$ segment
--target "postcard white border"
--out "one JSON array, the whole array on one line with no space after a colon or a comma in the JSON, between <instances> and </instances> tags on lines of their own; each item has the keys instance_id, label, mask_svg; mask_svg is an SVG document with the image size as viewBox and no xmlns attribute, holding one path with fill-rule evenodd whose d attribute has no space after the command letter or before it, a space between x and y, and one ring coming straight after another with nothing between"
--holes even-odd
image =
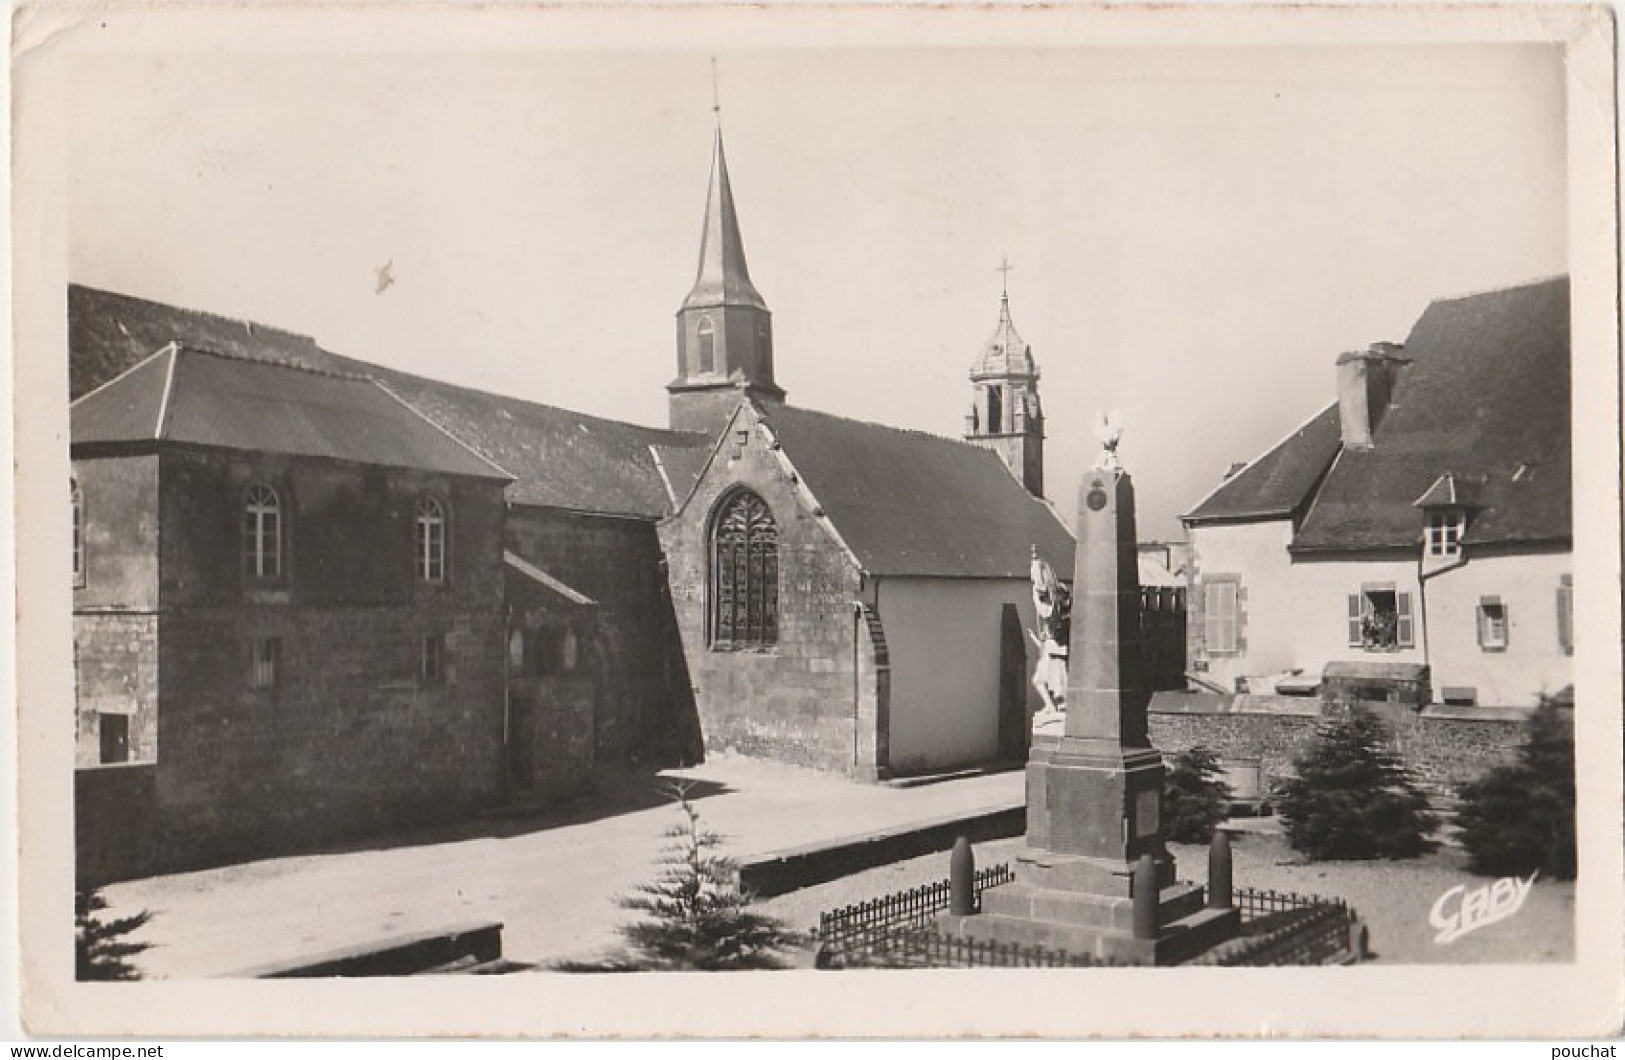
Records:
<instances>
[{"instance_id":1,"label":"postcard white border","mask_svg":"<svg viewBox=\"0 0 1625 1060\"><path fill-rule=\"evenodd\" d=\"M227 13L167 8L23 7L13 19L13 239L17 652L22 987L25 1028L35 1035L183 1037L651 1036L1159 1036L1562 1037L1616 1034L1625 1018L1625 973L1622 969L1621 715L1594 706L1621 702L1619 583L1620 404L1614 44L1609 10L1551 5L1384 7L959 7L775 6L726 8L695 5L470 9L329 6L319 12L248 6ZM401 981L214 981L83 984L71 981L72 751L59 705L71 701L66 503L59 485L68 477L65 334L66 246L60 185L63 156L51 109L66 90L62 58L103 48L180 47L348 52L359 49L710 48L729 47L1200 46L1558 41L1567 47L1571 274L1573 281L1575 554L1586 570L1576 581L1577 736L1581 782L1577 952L1573 965L1363 967L1307 970L1213 969L877 972L704 975L452 977ZM101 19L140 20L130 33L98 34Z\"/></svg>"}]
</instances>

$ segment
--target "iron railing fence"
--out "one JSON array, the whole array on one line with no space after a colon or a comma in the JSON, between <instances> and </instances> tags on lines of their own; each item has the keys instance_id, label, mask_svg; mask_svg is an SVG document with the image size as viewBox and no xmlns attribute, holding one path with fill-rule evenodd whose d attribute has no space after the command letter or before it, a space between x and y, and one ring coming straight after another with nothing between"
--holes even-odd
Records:
<instances>
[{"instance_id":1,"label":"iron railing fence","mask_svg":"<svg viewBox=\"0 0 1625 1060\"><path fill-rule=\"evenodd\" d=\"M931 929L932 920L950 906L950 884L942 880L823 913L811 936L819 952L817 963L822 968L1087 967L1121 966L1123 962L1055 949L944 935ZM1243 924L1243 935L1187 962L1194 965L1231 966L1312 965L1349 962L1363 957L1355 940L1360 929L1357 915L1343 900L1275 890L1237 887L1232 894ZM976 910L980 910L983 891L1014 881L1014 874L1006 863L978 871L972 879Z\"/></svg>"},{"instance_id":2,"label":"iron railing fence","mask_svg":"<svg viewBox=\"0 0 1625 1060\"><path fill-rule=\"evenodd\" d=\"M845 937L833 945L827 944L820 950L817 967L831 969L874 968L1047 968L1117 966L1118 962L1044 947L944 935L928 929L912 930L884 930Z\"/></svg>"},{"instance_id":3,"label":"iron railing fence","mask_svg":"<svg viewBox=\"0 0 1625 1060\"><path fill-rule=\"evenodd\" d=\"M945 879L821 914L815 937L824 943L838 943L844 939L881 932L923 928L939 913L950 907L950 880ZM991 887L1013 882L1015 876L1007 863L1001 863L976 872L973 877L973 893L978 910L982 892Z\"/></svg>"},{"instance_id":4,"label":"iron railing fence","mask_svg":"<svg viewBox=\"0 0 1625 1060\"><path fill-rule=\"evenodd\" d=\"M1188 963L1196 965L1248 966L1317 965L1354 962L1365 957L1356 941L1361 928L1358 916L1344 900L1271 890L1238 887L1234 892L1236 908L1241 912L1244 936L1211 950Z\"/></svg>"}]
</instances>

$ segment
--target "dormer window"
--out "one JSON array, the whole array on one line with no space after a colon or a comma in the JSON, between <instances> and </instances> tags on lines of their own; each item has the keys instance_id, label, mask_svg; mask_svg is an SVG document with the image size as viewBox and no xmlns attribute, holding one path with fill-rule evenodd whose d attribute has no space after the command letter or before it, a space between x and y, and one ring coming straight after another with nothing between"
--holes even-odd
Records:
<instances>
[{"instance_id":1,"label":"dormer window","mask_svg":"<svg viewBox=\"0 0 1625 1060\"><path fill-rule=\"evenodd\" d=\"M1423 513L1424 524L1423 541L1423 560L1433 566L1453 565L1453 561L1461 560L1468 513L1482 509L1483 478L1446 472L1437 478L1413 505Z\"/></svg>"},{"instance_id":2,"label":"dormer window","mask_svg":"<svg viewBox=\"0 0 1625 1060\"><path fill-rule=\"evenodd\" d=\"M1426 551L1429 558L1455 558L1460 556L1466 520L1465 513L1462 509L1442 509L1430 511L1427 516L1426 539Z\"/></svg>"}]
</instances>

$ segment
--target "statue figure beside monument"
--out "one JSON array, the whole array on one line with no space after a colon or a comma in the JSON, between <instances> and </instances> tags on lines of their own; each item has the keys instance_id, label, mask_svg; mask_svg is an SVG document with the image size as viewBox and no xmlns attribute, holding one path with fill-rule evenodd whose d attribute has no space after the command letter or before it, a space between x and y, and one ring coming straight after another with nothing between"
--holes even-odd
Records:
<instances>
[{"instance_id":1,"label":"statue figure beside monument","mask_svg":"<svg viewBox=\"0 0 1625 1060\"><path fill-rule=\"evenodd\" d=\"M1071 618L1071 594L1056 576L1050 564L1041 558L1033 545L1031 570L1032 594L1039 629L1027 632L1038 650L1038 663L1031 681L1046 705L1035 717L1035 725L1040 727L1057 720L1065 710Z\"/></svg>"}]
</instances>

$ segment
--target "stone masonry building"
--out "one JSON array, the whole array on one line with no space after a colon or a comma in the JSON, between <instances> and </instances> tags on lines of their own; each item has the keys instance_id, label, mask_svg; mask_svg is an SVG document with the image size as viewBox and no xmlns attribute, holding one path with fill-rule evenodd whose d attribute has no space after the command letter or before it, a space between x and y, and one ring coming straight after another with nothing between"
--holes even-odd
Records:
<instances>
[{"instance_id":1,"label":"stone masonry building","mask_svg":"<svg viewBox=\"0 0 1625 1060\"><path fill-rule=\"evenodd\" d=\"M1022 759L1035 698L1025 629L1034 626L1027 577L1032 547L1058 570L1072 570L1074 539L1042 496L1042 429L1036 366L1001 303L998 328L971 370L977 413L963 442L795 408L775 382L771 312L750 280L720 132L715 140L697 280L677 311L677 361L667 430L638 426L440 382L341 356L300 335L77 285L68 290L74 519L78 850L87 881L243 859L580 789L606 763L684 763L725 748L869 779Z\"/></svg>"}]
</instances>

